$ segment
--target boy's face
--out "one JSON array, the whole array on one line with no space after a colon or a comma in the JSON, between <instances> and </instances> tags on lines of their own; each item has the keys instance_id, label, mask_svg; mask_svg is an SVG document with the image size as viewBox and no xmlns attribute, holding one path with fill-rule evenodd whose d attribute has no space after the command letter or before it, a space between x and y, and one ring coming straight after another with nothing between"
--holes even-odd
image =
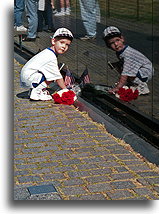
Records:
<instances>
[{"instance_id":1,"label":"boy's face","mask_svg":"<svg viewBox=\"0 0 159 214\"><path fill-rule=\"evenodd\" d=\"M56 38L52 39L52 43L53 49L54 50L56 54L61 54L65 53L68 49L71 43L71 41L69 39L60 37L61 38Z\"/></svg>"},{"instance_id":2,"label":"boy's face","mask_svg":"<svg viewBox=\"0 0 159 214\"><path fill-rule=\"evenodd\" d=\"M109 45L111 49L117 52L121 51L125 46L124 43L124 38L122 37L115 37L111 39L109 39Z\"/></svg>"}]
</instances>

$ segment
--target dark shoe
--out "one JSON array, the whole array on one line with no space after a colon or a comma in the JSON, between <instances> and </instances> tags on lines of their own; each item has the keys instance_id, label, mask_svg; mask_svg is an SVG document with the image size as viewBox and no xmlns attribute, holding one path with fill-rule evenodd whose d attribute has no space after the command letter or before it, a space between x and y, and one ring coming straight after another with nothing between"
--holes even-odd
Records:
<instances>
[{"instance_id":1,"label":"dark shoe","mask_svg":"<svg viewBox=\"0 0 159 214\"><path fill-rule=\"evenodd\" d=\"M36 38L33 38L25 37L21 40L24 42L26 41L29 42L35 42Z\"/></svg>"},{"instance_id":2,"label":"dark shoe","mask_svg":"<svg viewBox=\"0 0 159 214\"><path fill-rule=\"evenodd\" d=\"M46 31L44 32L52 33L56 31L55 29L48 29L43 31Z\"/></svg>"},{"instance_id":3,"label":"dark shoe","mask_svg":"<svg viewBox=\"0 0 159 214\"><path fill-rule=\"evenodd\" d=\"M56 9L52 9L52 13L55 14L57 13L57 10Z\"/></svg>"},{"instance_id":4,"label":"dark shoe","mask_svg":"<svg viewBox=\"0 0 159 214\"><path fill-rule=\"evenodd\" d=\"M37 32L42 32L44 30L40 29L37 29Z\"/></svg>"}]
</instances>

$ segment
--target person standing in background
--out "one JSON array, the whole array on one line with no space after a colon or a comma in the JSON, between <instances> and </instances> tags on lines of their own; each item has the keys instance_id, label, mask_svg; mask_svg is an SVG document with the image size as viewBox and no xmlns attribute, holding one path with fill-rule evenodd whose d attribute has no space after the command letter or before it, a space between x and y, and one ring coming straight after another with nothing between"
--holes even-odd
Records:
<instances>
[{"instance_id":1,"label":"person standing in background","mask_svg":"<svg viewBox=\"0 0 159 214\"><path fill-rule=\"evenodd\" d=\"M39 0L38 5L38 9L37 14L38 12L38 25L37 32L42 32L43 30L44 21L46 25L45 9L45 0Z\"/></svg>"},{"instance_id":2,"label":"person standing in background","mask_svg":"<svg viewBox=\"0 0 159 214\"><path fill-rule=\"evenodd\" d=\"M55 16L59 16L70 15L71 10L70 9L70 1L68 0L60 0L60 3L61 11L56 13Z\"/></svg>"},{"instance_id":3,"label":"person standing in background","mask_svg":"<svg viewBox=\"0 0 159 214\"><path fill-rule=\"evenodd\" d=\"M51 0L39 0L38 11L38 27L37 31L40 32L44 31L43 30L44 22L47 27L48 28L44 30L47 32L51 32L50 33L55 31L55 29L53 23L52 11Z\"/></svg>"},{"instance_id":4,"label":"person standing in background","mask_svg":"<svg viewBox=\"0 0 159 214\"><path fill-rule=\"evenodd\" d=\"M52 33L50 32L55 32L54 24L53 24L52 9L51 0L45 0L46 4L45 10L46 12L46 19L47 21L46 22L48 26L48 29L45 31Z\"/></svg>"},{"instance_id":5,"label":"person standing in background","mask_svg":"<svg viewBox=\"0 0 159 214\"><path fill-rule=\"evenodd\" d=\"M55 4L55 0L51 0L52 10L53 15L54 14L57 13L56 7Z\"/></svg>"},{"instance_id":6,"label":"person standing in background","mask_svg":"<svg viewBox=\"0 0 159 214\"><path fill-rule=\"evenodd\" d=\"M83 37L79 38L84 41L85 40L91 40L96 39L96 35L97 21L99 24L100 20L100 10L98 0L86 0L88 1L83 0L79 0L81 11L81 15L84 26L87 34Z\"/></svg>"},{"instance_id":7,"label":"person standing in background","mask_svg":"<svg viewBox=\"0 0 159 214\"><path fill-rule=\"evenodd\" d=\"M39 0L25 0L26 2L26 14L28 21L28 34L22 39L23 41L34 42L36 39L37 32L38 22L38 13L37 15L38 8L38 4Z\"/></svg>"},{"instance_id":8,"label":"person standing in background","mask_svg":"<svg viewBox=\"0 0 159 214\"><path fill-rule=\"evenodd\" d=\"M25 8L25 0L14 0L14 26L15 30L20 31L27 31L27 27L26 29L23 25L23 15Z\"/></svg>"}]
</instances>

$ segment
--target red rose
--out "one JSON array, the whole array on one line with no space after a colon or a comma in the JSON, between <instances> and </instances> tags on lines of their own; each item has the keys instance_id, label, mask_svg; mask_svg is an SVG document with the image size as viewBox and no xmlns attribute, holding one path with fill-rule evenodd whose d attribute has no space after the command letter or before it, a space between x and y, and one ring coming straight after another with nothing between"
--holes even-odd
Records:
<instances>
[{"instance_id":1,"label":"red rose","mask_svg":"<svg viewBox=\"0 0 159 214\"><path fill-rule=\"evenodd\" d=\"M118 94L120 99L126 102L128 102L134 99L137 99L138 95L139 94L137 89L133 92L134 91L130 88L126 89L124 88L120 88L117 93Z\"/></svg>"},{"instance_id":2,"label":"red rose","mask_svg":"<svg viewBox=\"0 0 159 214\"><path fill-rule=\"evenodd\" d=\"M62 95L62 102L63 104L67 104L70 105L74 103L74 97L75 95L73 91L67 91L69 92L64 92Z\"/></svg>"},{"instance_id":3,"label":"red rose","mask_svg":"<svg viewBox=\"0 0 159 214\"><path fill-rule=\"evenodd\" d=\"M137 98L139 94L138 90L137 89L135 90L133 95L134 99L138 99Z\"/></svg>"},{"instance_id":4,"label":"red rose","mask_svg":"<svg viewBox=\"0 0 159 214\"><path fill-rule=\"evenodd\" d=\"M55 103L59 103L59 105L62 101L60 96L58 95L60 94L55 93L57 94L53 94L52 96L55 102Z\"/></svg>"},{"instance_id":5,"label":"red rose","mask_svg":"<svg viewBox=\"0 0 159 214\"><path fill-rule=\"evenodd\" d=\"M120 97L121 100L128 102L129 100L129 96L126 95L128 94L121 94Z\"/></svg>"},{"instance_id":6,"label":"red rose","mask_svg":"<svg viewBox=\"0 0 159 214\"><path fill-rule=\"evenodd\" d=\"M132 89L127 89L127 93L128 101L134 100L133 99L133 93Z\"/></svg>"},{"instance_id":7,"label":"red rose","mask_svg":"<svg viewBox=\"0 0 159 214\"><path fill-rule=\"evenodd\" d=\"M72 91L70 90L66 92L63 92L61 98L60 95L59 96L58 91L57 93L53 95L53 98L56 104L57 103L67 105L72 105L74 102L75 93Z\"/></svg>"},{"instance_id":8,"label":"red rose","mask_svg":"<svg viewBox=\"0 0 159 214\"><path fill-rule=\"evenodd\" d=\"M124 88L120 88L117 93L120 94L118 95L124 94L126 89Z\"/></svg>"}]
</instances>

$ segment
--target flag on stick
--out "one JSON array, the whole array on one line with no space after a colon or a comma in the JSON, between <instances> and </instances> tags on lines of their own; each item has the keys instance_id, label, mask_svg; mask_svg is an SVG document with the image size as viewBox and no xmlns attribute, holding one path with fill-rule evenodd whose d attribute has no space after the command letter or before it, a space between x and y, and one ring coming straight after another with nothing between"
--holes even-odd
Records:
<instances>
[{"instance_id":1,"label":"flag on stick","mask_svg":"<svg viewBox=\"0 0 159 214\"><path fill-rule=\"evenodd\" d=\"M65 78L64 81L67 88L72 88L72 87L75 83L75 79L73 75L67 67Z\"/></svg>"},{"instance_id":2,"label":"flag on stick","mask_svg":"<svg viewBox=\"0 0 159 214\"><path fill-rule=\"evenodd\" d=\"M87 83L90 83L90 78L87 67L86 68L82 74L80 78L81 82L83 85Z\"/></svg>"}]
</instances>

